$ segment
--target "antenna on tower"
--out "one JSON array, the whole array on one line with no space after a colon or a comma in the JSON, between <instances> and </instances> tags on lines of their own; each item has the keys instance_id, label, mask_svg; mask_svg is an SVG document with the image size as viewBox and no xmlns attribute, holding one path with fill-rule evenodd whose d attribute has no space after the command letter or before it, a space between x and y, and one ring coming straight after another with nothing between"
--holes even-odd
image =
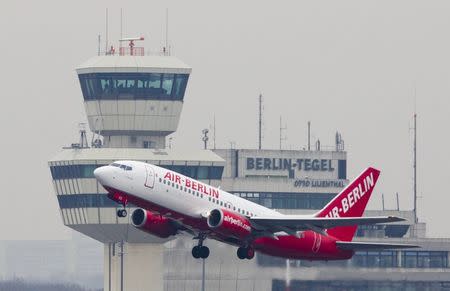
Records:
<instances>
[{"instance_id":1,"label":"antenna on tower","mask_svg":"<svg viewBox=\"0 0 450 291\"><path fill-rule=\"evenodd\" d=\"M106 8L105 17L105 53L108 52L109 32L108 30L109 26L109 18L108 20L109 15L108 8Z\"/></svg>"},{"instance_id":2,"label":"antenna on tower","mask_svg":"<svg viewBox=\"0 0 450 291\"><path fill-rule=\"evenodd\" d=\"M170 55L169 38L169 10L170 9L166 8L166 19L165 36L165 45L163 49L164 56L165 55Z\"/></svg>"},{"instance_id":3,"label":"antenna on tower","mask_svg":"<svg viewBox=\"0 0 450 291\"><path fill-rule=\"evenodd\" d=\"M216 147L216 120L215 115L214 113L213 120L213 148L215 151Z\"/></svg>"},{"instance_id":4,"label":"antenna on tower","mask_svg":"<svg viewBox=\"0 0 450 291\"><path fill-rule=\"evenodd\" d=\"M283 130L285 133L287 129L287 125L286 124L283 128L282 123L282 116L280 116L280 125L279 132L280 130L279 142L279 146L281 151L282 149L282 142L286 140L287 140L286 132L284 136L283 135Z\"/></svg>"},{"instance_id":5,"label":"antenna on tower","mask_svg":"<svg viewBox=\"0 0 450 291\"><path fill-rule=\"evenodd\" d=\"M341 135L337 130L336 132L335 139L336 151L343 151L344 149L344 140L343 140Z\"/></svg>"},{"instance_id":6,"label":"antenna on tower","mask_svg":"<svg viewBox=\"0 0 450 291\"><path fill-rule=\"evenodd\" d=\"M414 214L414 220L416 224L418 222L417 213L417 114L415 111L414 116L414 126L413 130L414 130L413 151L413 184L414 202L414 206L413 210Z\"/></svg>"},{"instance_id":7,"label":"antenna on tower","mask_svg":"<svg viewBox=\"0 0 450 291\"><path fill-rule=\"evenodd\" d=\"M203 135L202 140L204 143L204 148L206 151L207 147L207 144L209 139L208 135L209 131L208 129L203 129L202 132Z\"/></svg>"},{"instance_id":8,"label":"antenna on tower","mask_svg":"<svg viewBox=\"0 0 450 291\"><path fill-rule=\"evenodd\" d=\"M120 39L124 38L123 37L123 8L121 8L120 11Z\"/></svg>"},{"instance_id":9,"label":"antenna on tower","mask_svg":"<svg viewBox=\"0 0 450 291\"><path fill-rule=\"evenodd\" d=\"M397 210L398 212L400 210L399 205L399 197L398 192L396 192L396 196Z\"/></svg>"},{"instance_id":10,"label":"antenna on tower","mask_svg":"<svg viewBox=\"0 0 450 291\"><path fill-rule=\"evenodd\" d=\"M100 54L101 48L100 50L101 42L101 36L99 33L98 38L98 56L100 56Z\"/></svg>"},{"instance_id":11,"label":"antenna on tower","mask_svg":"<svg viewBox=\"0 0 450 291\"><path fill-rule=\"evenodd\" d=\"M307 134L308 134L307 140L308 138L308 151L310 151L310 138L311 136L310 131L311 125L311 121L308 121L307 126L308 130Z\"/></svg>"},{"instance_id":12,"label":"antenna on tower","mask_svg":"<svg viewBox=\"0 0 450 291\"><path fill-rule=\"evenodd\" d=\"M258 145L258 149L261 150L262 146L262 103L263 99L262 98L262 94L260 94L259 97L259 118L258 122L259 126Z\"/></svg>"}]
</instances>

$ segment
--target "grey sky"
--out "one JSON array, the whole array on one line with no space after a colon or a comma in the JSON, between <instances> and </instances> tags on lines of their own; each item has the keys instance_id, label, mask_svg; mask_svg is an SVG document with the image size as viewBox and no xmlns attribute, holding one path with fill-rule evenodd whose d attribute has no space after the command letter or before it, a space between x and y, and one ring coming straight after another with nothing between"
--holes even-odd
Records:
<instances>
[{"instance_id":1,"label":"grey sky","mask_svg":"<svg viewBox=\"0 0 450 291\"><path fill-rule=\"evenodd\" d=\"M2 133L1 201L5 206L1 211L0 228L4 239L46 239L67 237L67 229L63 228L46 161L63 147L77 140L77 123L86 120L75 67L97 53L97 34L104 34L105 7L110 7L110 40L118 41L120 7L124 5L124 36L145 35L145 47L157 51L162 45L164 37L165 8L170 10L170 41L174 55L193 67L179 129L174 136L174 147L201 147L200 130L209 126L216 113L218 147L229 147L230 140L245 148L256 146L257 95L262 92L264 96L264 148L278 148L279 118L281 114L288 127L286 148L302 148L306 142L306 122L311 119L314 139L320 138L322 144L332 145L336 129L342 133L348 152L348 176L353 177L370 164L382 169L382 175L369 208L381 208L381 193L385 193L387 208L395 208L395 191L400 193L401 209L412 209L412 135L410 130L414 108L414 87L416 91L419 120L419 217L428 223L428 234L432 236L449 236L447 206L450 201L448 188L450 156L446 149L450 141L448 126L450 122L450 3L446 1L270 1L167 1L3 1L0 5L0 30L2 49L0 56L0 71L3 103L0 109L0 129Z\"/></svg>"}]
</instances>

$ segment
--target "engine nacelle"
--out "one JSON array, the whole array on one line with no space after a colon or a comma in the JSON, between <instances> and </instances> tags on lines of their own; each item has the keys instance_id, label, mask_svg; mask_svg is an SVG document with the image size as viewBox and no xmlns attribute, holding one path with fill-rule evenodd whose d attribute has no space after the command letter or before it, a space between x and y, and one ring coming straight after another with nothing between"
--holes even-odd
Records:
<instances>
[{"instance_id":1,"label":"engine nacelle","mask_svg":"<svg viewBox=\"0 0 450 291\"><path fill-rule=\"evenodd\" d=\"M161 238L166 238L177 233L177 228L171 220L165 217L151 213L150 211L143 209L139 208L134 210L131 216L132 224L133 226L153 235L157 236Z\"/></svg>"},{"instance_id":2,"label":"engine nacelle","mask_svg":"<svg viewBox=\"0 0 450 291\"><path fill-rule=\"evenodd\" d=\"M207 223L210 228L219 233L227 236L231 236L239 239L243 239L247 237L251 234L251 226L250 221L246 218L236 213L227 210L221 209L213 209L207 219Z\"/></svg>"}]
</instances>

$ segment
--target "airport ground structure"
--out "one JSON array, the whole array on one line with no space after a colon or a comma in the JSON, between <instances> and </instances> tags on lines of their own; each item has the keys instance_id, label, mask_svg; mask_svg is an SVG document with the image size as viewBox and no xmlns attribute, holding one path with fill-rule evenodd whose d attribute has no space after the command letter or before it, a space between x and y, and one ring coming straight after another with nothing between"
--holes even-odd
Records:
<instances>
[{"instance_id":1,"label":"airport ground structure","mask_svg":"<svg viewBox=\"0 0 450 291\"><path fill-rule=\"evenodd\" d=\"M139 160L168 168L266 206L291 214L311 213L321 208L347 184L347 154L339 138L332 149L315 148L311 150L225 149L187 151L183 149L171 149L166 147L166 137L176 131L184 102L185 93L191 68L173 56L149 56L138 53L144 51L132 46L130 50L120 50L119 54L110 54L94 57L78 67L77 71L90 130L95 136L88 144L85 131L81 131L80 142L64 148L49 161L50 169L63 223L67 226L103 244L103 287L105 291L142 290L200 290L203 261L193 259L190 253L194 242L191 237L184 235L172 240L163 240L134 228L129 217L117 218L116 211L120 206L107 198L106 192L93 176L93 169L117 160ZM450 240L425 238L425 224L417 222L412 211L366 211L366 215L395 215L408 218L407 222L359 228L357 239L421 244L422 249L410 251L359 252L350 261L328 262L289 261L257 254L256 259L242 261L237 258L235 248L207 240L211 253L205 264L206 290L286 290L286 282L290 282L290 290L305 290L304 286L339 284L345 287L350 281L360 284L381 284L385 290L409 282L417 282L411 288L450 284L449 256L450 252ZM129 205L128 214L134 206Z\"/></svg>"}]
</instances>

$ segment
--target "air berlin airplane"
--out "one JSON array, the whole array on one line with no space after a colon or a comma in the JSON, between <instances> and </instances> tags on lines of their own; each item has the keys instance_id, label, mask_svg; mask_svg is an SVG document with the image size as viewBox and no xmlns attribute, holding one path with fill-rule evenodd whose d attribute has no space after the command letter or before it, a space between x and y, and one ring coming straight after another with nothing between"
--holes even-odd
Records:
<instances>
[{"instance_id":1,"label":"air berlin airplane","mask_svg":"<svg viewBox=\"0 0 450 291\"><path fill-rule=\"evenodd\" d=\"M380 173L375 168L368 168L322 209L313 215L285 215L172 171L157 166L136 161L119 161L97 168L94 172L95 177L108 192L108 197L124 206L116 212L119 217L125 217L127 213L125 207L130 203L138 207L131 214L132 225L150 234L165 238L184 232L192 234L198 243L192 250L193 258L208 258L210 251L204 244L206 238L213 239L236 246L238 259L252 259L256 251L269 255L293 259L322 260L350 259L356 250L374 250L418 247L413 245L363 242L351 242L358 225L395 222L405 220L395 216L377 217L361 217L364 211Z\"/></svg>"}]
</instances>

